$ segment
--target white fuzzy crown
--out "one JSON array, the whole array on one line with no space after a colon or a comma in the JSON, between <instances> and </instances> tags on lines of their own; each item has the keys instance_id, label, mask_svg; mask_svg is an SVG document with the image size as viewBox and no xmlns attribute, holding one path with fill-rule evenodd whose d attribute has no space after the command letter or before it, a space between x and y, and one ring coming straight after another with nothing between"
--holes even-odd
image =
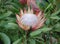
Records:
<instances>
[{"instance_id":1,"label":"white fuzzy crown","mask_svg":"<svg viewBox=\"0 0 60 44\"><path fill-rule=\"evenodd\" d=\"M28 14L24 14L21 18L21 22L25 25L30 26L34 26L38 23L38 19L36 15L35 14L27 13Z\"/></svg>"}]
</instances>

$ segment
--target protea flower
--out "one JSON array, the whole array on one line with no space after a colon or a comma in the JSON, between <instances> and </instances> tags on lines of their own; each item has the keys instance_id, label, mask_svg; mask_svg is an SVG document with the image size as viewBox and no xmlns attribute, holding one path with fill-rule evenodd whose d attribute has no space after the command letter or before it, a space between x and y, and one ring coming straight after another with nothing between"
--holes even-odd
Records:
<instances>
[{"instance_id":1,"label":"protea flower","mask_svg":"<svg viewBox=\"0 0 60 44\"><path fill-rule=\"evenodd\" d=\"M45 19L44 14L41 10L38 14L39 15L37 15L33 13L33 9L30 9L28 6L28 10L27 12L25 8L23 13L23 10L20 10L20 15L17 15L16 13L17 21L18 25L23 29L25 30L29 30L31 26L32 30L35 30L42 27L44 25Z\"/></svg>"}]
</instances>

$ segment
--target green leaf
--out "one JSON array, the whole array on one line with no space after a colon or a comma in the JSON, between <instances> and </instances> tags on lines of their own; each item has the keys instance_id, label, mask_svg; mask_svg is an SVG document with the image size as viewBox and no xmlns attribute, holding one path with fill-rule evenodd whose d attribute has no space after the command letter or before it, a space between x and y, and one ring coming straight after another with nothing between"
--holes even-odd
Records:
<instances>
[{"instance_id":1,"label":"green leaf","mask_svg":"<svg viewBox=\"0 0 60 44\"><path fill-rule=\"evenodd\" d=\"M37 35L41 33L42 32L41 29L39 29L35 31L30 33L31 38L32 37Z\"/></svg>"},{"instance_id":2,"label":"green leaf","mask_svg":"<svg viewBox=\"0 0 60 44\"><path fill-rule=\"evenodd\" d=\"M60 20L60 17L56 16L54 16L49 18L54 19Z\"/></svg>"},{"instance_id":3,"label":"green leaf","mask_svg":"<svg viewBox=\"0 0 60 44\"><path fill-rule=\"evenodd\" d=\"M42 32L46 32L52 30L52 28L49 28L45 27L41 29Z\"/></svg>"},{"instance_id":4,"label":"green leaf","mask_svg":"<svg viewBox=\"0 0 60 44\"><path fill-rule=\"evenodd\" d=\"M36 31L30 33L31 38L32 37L37 35L41 33L42 32L46 32L51 30L53 28L49 28L45 27L44 28L36 30Z\"/></svg>"},{"instance_id":5,"label":"green leaf","mask_svg":"<svg viewBox=\"0 0 60 44\"><path fill-rule=\"evenodd\" d=\"M12 5L6 5L6 8L14 12L19 12L19 10ZM10 6L10 7L9 6ZM8 8L9 7L9 8Z\"/></svg>"},{"instance_id":6,"label":"green leaf","mask_svg":"<svg viewBox=\"0 0 60 44\"><path fill-rule=\"evenodd\" d=\"M12 43L15 44L21 44L21 42L22 38L19 39Z\"/></svg>"},{"instance_id":7,"label":"green leaf","mask_svg":"<svg viewBox=\"0 0 60 44\"><path fill-rule=\"evenodd\" d=\"M5 44L11 44L10 38L5 34L4 33L0 33L0 36L2 40L4 43Z\"/></svg>"},{"instance_id":8,"label":"green leaf","mask_svg":"<svg viewBox=\"0 0 60 44\"><path fill-rule=\"evenodd\" d=\"M50 23L50 19L47 19L46 22L47 25L51 24Z\"/></svg>"},{"instance_id":9,"label":"green leaf","mask_svg":"<svg viewBox=\"0 0 60 44\"><path fill-rule=\"evenodd\" d=\"M29 42L31 44L36 44L36 41L34 39L30 39Z\"/></svg>"},{"instance_id":10,"label":"green leaf","mask_svg":"<svg viewBox=\"0 0 60 44\"><path fill-rule=\"evenodd\" d=\"M9 16L13 13L11 11L7 11L7 13L4 13L4 14L0 16L0 19L4 19L4 18Z\"/></svg>"},{"instance_id":11,"label":"green leaf","mask_svg":"<svg viewBox=\"0 0 60 44\"><path fill-rule=\"evenodd\" d=\"M55 28L60 28L60 23L57 23L55 26Z\"/></svg>"},{"instance_id":12,"label":"green leaf","mask_svg":"<svg viewBox=\"0 0 60 44\"><path fill-rule=\"evenodd\" d=\"M55 26L55 30L54 31L60 32L60 23L57 23Z\"/></svg>"},{"instance_id":13,"label":"green leaf","mask_svg":"<svg viewBox=\"0 0 60 44\"><path fill-rule=\"evenodd\" d=\"M50 8L52 4L50 3L45 10L46 13L46 10Z\"/></svg>"},{"instance_id":14,"label":"green leaf","mask_svg":"<svg viewBox=\"0 0 60 44\"><path fill-rule=\"evenodd\" d=\"M60 8L59 10L51 14L53 16L55 16L60 13Z\"/></svg>"},{"instance_id":15,"label":"green leaf","mask_svg":"<svg viewBox=\"0 0 60 44\"><path fill-rule=\"evenodd\" d=\"M17 29L18 27L18 25L14 23L10 22L12 23L8 23L5 25L5 29Z\"/></svg>"}]
</instances>

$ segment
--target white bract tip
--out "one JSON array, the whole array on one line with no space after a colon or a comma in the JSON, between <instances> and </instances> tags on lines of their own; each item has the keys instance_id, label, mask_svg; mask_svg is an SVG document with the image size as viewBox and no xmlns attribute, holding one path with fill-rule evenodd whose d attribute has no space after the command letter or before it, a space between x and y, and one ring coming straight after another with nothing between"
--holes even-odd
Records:
<instances>
[{"instance_id":1,"label":"white bract tip","mask_svg":"<svg viewBox=\"0 0 60 44\"><path fill-rule=\"evenodd\" d=\"M30 26L34 26L38 23L38 19L36 15L34 14L29 13L31 14L26 13L28 14L24 14L21 18L21 22L25 25Z\"/></svg>"}]
</instances>

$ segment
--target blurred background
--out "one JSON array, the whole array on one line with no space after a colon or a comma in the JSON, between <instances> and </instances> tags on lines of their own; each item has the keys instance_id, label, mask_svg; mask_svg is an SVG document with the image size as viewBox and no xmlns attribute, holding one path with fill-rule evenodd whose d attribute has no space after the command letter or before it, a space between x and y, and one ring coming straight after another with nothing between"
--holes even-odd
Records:
<instances>
[{"instance_id":1,"label":"blurred background","mask_svg":"<svg viewBox=\"0 0 60 44\"><path fill-rule=\"evenodd\" d=\"M60 0L36 0L36 3L39 8L43 11L44 11L44 14L46 18L46 21L44 27L40 28L44 31L38 30L30 33L30 36L28 42L29 40L29 44L60 44ZM23 44L22 41L22 39L25 33L24 30L23 30L17 25L16 20L16 14L19 14L20 8L24 9L22 8L27 8L27 5L25 4L21 4L19 0L0 0L0 44ZM24 1L23 0L23 2L24 2Z\"/></svg>"}]
</instances>

